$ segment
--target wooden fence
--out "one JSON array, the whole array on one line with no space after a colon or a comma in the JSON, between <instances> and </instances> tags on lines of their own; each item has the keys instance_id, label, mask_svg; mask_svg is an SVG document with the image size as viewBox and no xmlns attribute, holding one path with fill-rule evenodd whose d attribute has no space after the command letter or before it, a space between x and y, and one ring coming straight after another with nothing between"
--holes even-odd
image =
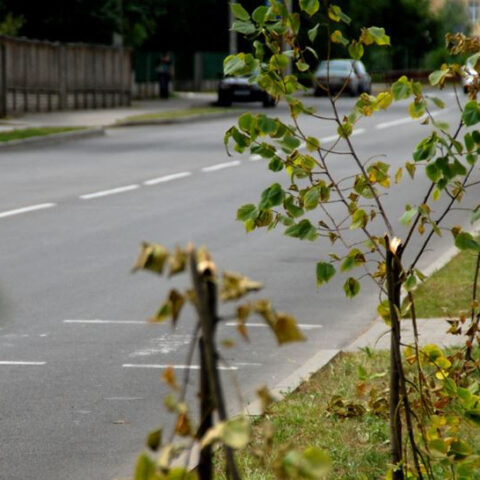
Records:
<instances>
[{"instance_id":1,"label":"wooden fence","mask_svg":"<svg viewBox=\"0 0 480 480\"><path fill-rule=\"evenodd\" d=\"M5 116L11 113L31 111L46 111L85 108L103 108L131 104L131 50L115 47L99 46L79 44L63 44L0 36L0 116Z\"/></svg>"}]
</instances>

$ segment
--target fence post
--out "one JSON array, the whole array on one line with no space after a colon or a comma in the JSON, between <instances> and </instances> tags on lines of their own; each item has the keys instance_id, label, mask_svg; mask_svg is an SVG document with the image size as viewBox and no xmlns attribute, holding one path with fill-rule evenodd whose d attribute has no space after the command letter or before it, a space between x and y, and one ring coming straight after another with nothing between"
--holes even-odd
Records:
<instances>
[{"instance_id":1,"label":"fence post","mask_svg":"<svg viewBox=\"0 0 480 480\"><path fill-rule=\"evenodd\" d=\"M200 52L195 52L194 55L194 90L197 91L201 91L202 87L203 74L203 70L202 53Z\"/></svg>"},{"instance_id":2,"label":"fence post","mask_svg":"<svg viewBox=\"0 0 480 480\"><path fill-rule=\"evenodd\" d=\"M8 106L7 99L8 95L7 80L6 51L7 50L4 42L1 40L0 47L0 117L6 117L7 115Z\"/></svg>"},{"instance_id":3,"label":"fence post","mask_svg":"<svg viewBox=\"0 0 480 480\"><path fill-rule=\"evenodd\" d=\"M68 74L66 49L65 45L59 45L57 50L58 58L58 83L59 87L58 91L59 99L58 105L60 110L66 110L68 102L67 95L68 95L67 88L67 76Z\"/></svg>"}]
</instances>

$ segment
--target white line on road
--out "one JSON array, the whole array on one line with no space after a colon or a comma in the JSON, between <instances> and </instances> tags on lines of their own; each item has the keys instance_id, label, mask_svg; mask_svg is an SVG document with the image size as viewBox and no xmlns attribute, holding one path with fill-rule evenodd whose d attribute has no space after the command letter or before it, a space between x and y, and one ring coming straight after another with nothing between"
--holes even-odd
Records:
<instances>
[{"instance_id":1,"label":"white line on road","mask_svg":"<svg viewBox=\"0 0 480 480\"><path fill-rule=\"evenodd\" d=\"M318 329L323 328L323 325L313 324L297 324L298 327L307 330ZM245 326L247 327L258 328L256 327L264 328L268 327L268 325L264 323L246 323ZM225 325L229 327L235 327L239 324L236 322L226 322Z\"/></svg>"},{"instance_id":2,"label":"white line on road","mask_svg":"<svg viewBox=\"0 0 480 480\"><path fill-rule=\"evenodd\" d=\"M226 162L202 168L201 170L204 172L211 172L223 169L237 166L241 164L241 161L237 160L234 161Z\"/></svg>"},{"instance_id":3,"label":"white line on road","mask_svg":"<svg viewBox=\"0 0 480 480\"><path fill-rule=\"evenodd\" d=\"M158 364L123 364L122 367L127 368L133 368L156 369L163 369L170 368L182 370L188 369L193 370L199 370L201 366L197 365L180 365ZM238 367L234 366L219 366L218 369L221 370L227 370L231 371L234 370L238 370Z\"/></svg>"},{"instance_id":4,"label":"white line on road","mask_svg":"<svg viewBox=\"0 0 480 480\"><path fill-rule=\"evenodd\" d=\"M43 204L39 204L25 207L7 211L3 212L0 212L0 218L2 218L16 215L30 212L43 209L51 208L57 205L54 203L45 203Z\"/></svg>"},{"instance_id":5,"label":"white line on road","mask_svg":"<svg viewBox=\"0 0 480 480\"><path fill-rule=\"evenodd\" d=\"M417 121L422 121L426 118L424 117L418 119L414 119L411 117L405 117L403 118L387 122L380 123L375 126L376 129L383 129L399 125L406 124ZM435 111L435 112L431 113L431 116L434 117L447 112L451 109L449 108L445 108L445 109Z\"/></svg>"},{"instance_id":6,"label":"white line on road","mask_svg":"<svg viewBox=\"0 0 480 480\"><path fill-rule=\"evenodd\" d=\"M320 139L320 143L329 143L333 141L335 141L339 139L339 135L337 134L338 135L333 135L325 137ZM366 130L364 128L361 128L354 130L350 136L360 135L361 134L365 133Z\"/></svg>"},{"instance_id":7,"label":"white line on road","mask_svg":"<svg viewBox=\"0 0 480 480\"><path fill-rule=\"evenodd\" d=\"M261 155L257 154L254 154L250 156L250 161L257 161L262 160L263 157Z\"/></svg>"},{"instance_id":8,"label":"white line on road","mask_svg":"<svg viewBox=\"0 0 480 480\"><path fill-rule=\"evenodd\" d=\"M164 176L148 180L143 182L144 185L151 186L170 181L186 177L191 175L191 172L180 172L178 173Z\"/></svg>"},{"instance_id":9,"label":"white line on road","mask_svg":"<svg viewBox=\"0 0 480 480\"><path fill-rule=\"evenodd\" d=\"M96 192L79 196L80 199L87 200L106 196L110 195L123 193L129 191L134 190L139 188L139 185L133 184L129 185L112 189Z\"/></svg>"},{"instance_id":10,"label":"white line on road","mask_svg":"<svg viewBox=\"0 0 480 480\"><path fill-rule=\"evenodd\" d=\"M42 366L46 364L46 362L42 362L22 361L0 361L0 366Z\"/></svg>"},{"instance_id":11,"label":"white line on road","mask_svg":"<svg viewBox=\"0 0 480 480\"><path fill-rule=\"evenodd\" d=\"M138 324L147 325L148 323L147 321L135 320L109 320L93 319L89 320L85 319L67 319L62 321L63 323L70 324L133 324L137 325Z\"/></svg>"}]
</instances>

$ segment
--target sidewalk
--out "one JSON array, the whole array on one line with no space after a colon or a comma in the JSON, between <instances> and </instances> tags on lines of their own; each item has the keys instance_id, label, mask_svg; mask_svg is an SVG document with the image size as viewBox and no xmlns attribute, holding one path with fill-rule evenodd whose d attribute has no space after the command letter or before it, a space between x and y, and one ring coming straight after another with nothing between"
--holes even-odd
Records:
<instances>
[{"instance_id":1,"label":"sidewalk","mask_svg":"<svg viewBox=\"0 0 480 480\"><path fill-rule=\"evenodd\" d=\"M52 126L74 126L97 127L108 127L130 116L191 109L191 108L210 107L216 100L216 94L210 93L176 92L175 97L167 100L154 99L150 100L135 100L130 107L124 107L101 109L75 110L33 113L29 112L18 116L0 120L0 132L17 128Z\"/></svg>"}]
</instances>

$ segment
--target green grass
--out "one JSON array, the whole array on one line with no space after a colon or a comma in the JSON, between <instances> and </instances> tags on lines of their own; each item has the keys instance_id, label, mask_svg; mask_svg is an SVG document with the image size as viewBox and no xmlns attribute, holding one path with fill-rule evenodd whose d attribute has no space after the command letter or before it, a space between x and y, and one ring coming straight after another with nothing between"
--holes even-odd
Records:
<instances>
[{"instance_id":1,"label":"green grass","mask_svg":"<svg viewBox=\"0 0 480 480\"><path fill-rule=\"evenodd\" d=\"M33 137L50 135L64 132L80 130L86 127L40 127L38 128L31 128L17 129L10 131L0 132L0 142L7 142L15 140L19 140Z\"/></svg>"},{"instance_id":2,"label":"green grass","mask_svg":"<svg viewBox=\"0 0 480 480\"><path fill-rule=\"evenodd\" d=\"M266 415L254 422L253 431L254 441L248 453L239 455L237 459L244 478L250 480L274 480L279 477L275 474L275 466L283 449L290 447L318 446L326 450L331 457L333 466L328 480L370 480L384 478L389 459L388 432L388 424L386 418L368 414L358 417L344 419L328 413L327 406L333 395L340 395L346 399L366 403L366 398L357 399L356 385L360 382L357 372L358 365L362 365L367 371L381 373L387 370L387 356L385 352L376 352L368 356L363 353L345 353L341 355L283 400L271 406ZM262 463L252 452L261 447L260 437L268 421L274 426L273 444L268 455L263 457ZM216 478L224 480L224 476L219 472Z\"/></svg>"},{"instance_id":3,"label":"green grass","mask_svg":"<svg viewBox=\"0 0 480 480\"><path fill-rule=\"evenodd\" d=\"M464 251L457 255L445 266L433 274L414 291L416 313L418 318L425 318L440 317L445 315L458 316L460 312L469 313L471 308L474 274L477 256L474 252Z\"/></svg>"},{"instance_id":4,"label":"green grass","mask_svg":"<svg viewBox=\"0 0 480 480\"><path fill-rule=\"evenodd\" d=\"M124 123L141 122L153 120L165 120L183 118L200 115L205 115L205 116L218 113L230 112L235 111L230 108L214 107L197 107L195 108L156 112L147 114L135 115L126 117L118 122L119 124Z\"/></svg>"}]
</instances>

